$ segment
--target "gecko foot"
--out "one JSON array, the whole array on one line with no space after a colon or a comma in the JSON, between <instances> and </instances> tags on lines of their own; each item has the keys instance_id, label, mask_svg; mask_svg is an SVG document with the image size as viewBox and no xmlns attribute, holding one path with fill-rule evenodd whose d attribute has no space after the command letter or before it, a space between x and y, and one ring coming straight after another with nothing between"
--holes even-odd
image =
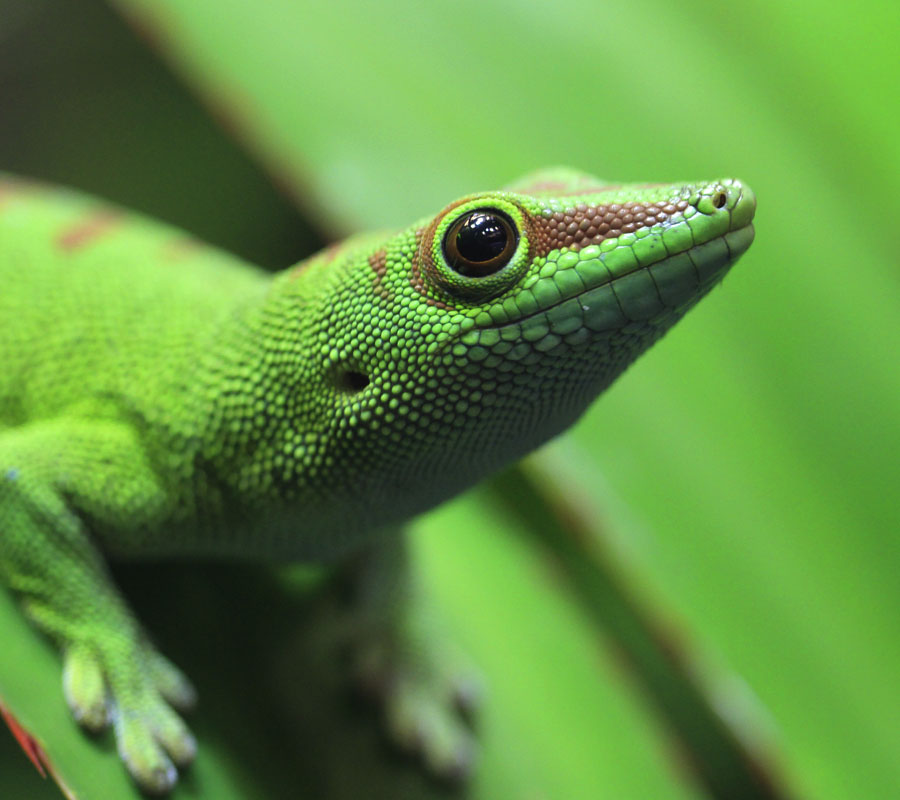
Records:
<instances>
[{"instance_id":1,"label":"gecko foot","mask_svg":"<svg viewBox=\"0 0 900 800\"><path fill-rule=\"evenodd\" d=\"M174 708L187 709L195 702L194 690L180 671L145 642L134 644L129 637L110 635L102 643L79 641L65 647L63 680L66 699L76 720L89 731L98 732L112 724L119 755L139 787L148 793L163 794L171 790L177 781L177 768L189 765L196 753L196 741Z\"/></svg>"},{"instance_id":2,"label":"gecko foot","mask_svg":"<svg viewBox=\"0 0 900 800\"><path fill-rule=\"evenodd\" d=\"M434 635L416 636L410 631L392 633L380 638L366 638L356 643L352 658L353 680L362 692L381 706L387 733L392 742L405 752L421 757L428 772L442 779L456 782L465 780L473 769L477 750L471 725L483 694L481 681L452 648L434 641Z\"/></svg>"}]
</instances>

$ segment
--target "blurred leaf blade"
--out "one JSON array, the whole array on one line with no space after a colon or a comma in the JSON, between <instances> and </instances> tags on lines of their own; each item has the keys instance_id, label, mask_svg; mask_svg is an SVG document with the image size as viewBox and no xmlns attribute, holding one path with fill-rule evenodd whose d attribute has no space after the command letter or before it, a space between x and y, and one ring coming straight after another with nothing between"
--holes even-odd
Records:
<instances>
[{"instance_id":1,"label":"blurred leaf blade","mask_svg":"<svg viewBox=\"0 0 900 800\"><path fill-rule=\"evenodd\" d=\"M489 677L488 702L485 712L484 762L476 777L476 798L502 797L591 798L599 797L656 798L703 796L693 784L672 779L671 767L678 764L681 754L640 700L629 691L631 679L614 650L594 632L594 624L564 588L565 579L552 563L530 546L518 529L517 521L495 503L490 490L484 487L448 504L417 522L418 557L460 640ZM497 779L510 770L519 788L513 792Z\"/></svg>"},{"instance_id":2,"label":"blurred leaf blade","mask_svg":"<svg viewBox=\"0 0 900 800\"><path fill-rule=\"evenodd\" d=\"M695 645L677 632L664 613L638 596L622 558L618 558L592 520L591 504L577 502L578 486L573 468L559 457L560 449L547 448L493 479L489 486L523 533L529 534L564 573L584 612L610 639L640 689L660 715L696 777L712 797L747 798L758 800L789 797L762 747L772 749L771 741L763 742L760 730L748 730L748 720L735 720L718 708L710 682L702 677Z\"/></svg>"}]
</instances>

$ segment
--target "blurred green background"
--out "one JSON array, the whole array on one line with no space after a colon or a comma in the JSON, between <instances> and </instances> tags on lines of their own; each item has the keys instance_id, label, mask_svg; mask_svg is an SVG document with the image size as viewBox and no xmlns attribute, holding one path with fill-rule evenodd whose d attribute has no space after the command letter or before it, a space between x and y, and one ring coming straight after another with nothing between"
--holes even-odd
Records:
<instances>
[{"instance_id":1,"label":"blurred green background","mask_svg":"<svg viewBox=\"0 0 900 800\"><path fill-rule=\"evenodd\" d=\"M839 799L900 797L899 479L900 475L900 158L896 44L900 10L884 0L850 13L842 2L750 3L461 0L452 4L220 0L0 1L0 169L67 183L165 219L268 267L284 266L353 229L403 225L470 191L497 187L534 167L566 163L615 181L660 181L732 175L745 179L759 196L756 243L725 282L593 407L570 435L541 454L533 469L554 474L597 532L607 564L651 622L677 640L683 666L771 772L780 797ZM660 714L562 572L523 528L510 487L500 482L471 493L420 521L419 554L449 620L487 675L492 695L483 722L484 754L472 798L693 798L705 796ZM181 796L292 797L311 768L310 796L354 797L348 769L379 750L352 725L311 745L332 720L308 723L308 731L245 722L255 703L228 693L261 679L249 663L229 688L198 676L206 706L196 726L207 749ZM43 739L81 797L130 797L109 749L86 746L62 714L55 658L0 600L0 695L32 698L14 709ZM202 586L176 572L189 595L199 641L217 613L217 582L250 586L237 617L265 617L271 580L254 572L211 576ZM0 797L37 797L42 786L0 730ZM220 651L166 631L172 618L150 607L154 631L196 678ZM385 797L425 797L401 763L383 783ZM158 606L153 569L122 577L138 600ZM251 621L212 638L239 663L247 647L228 650L231 635L260 636ZM290 742L308 743L301 771Z\"/></svg>"}]
</instances>

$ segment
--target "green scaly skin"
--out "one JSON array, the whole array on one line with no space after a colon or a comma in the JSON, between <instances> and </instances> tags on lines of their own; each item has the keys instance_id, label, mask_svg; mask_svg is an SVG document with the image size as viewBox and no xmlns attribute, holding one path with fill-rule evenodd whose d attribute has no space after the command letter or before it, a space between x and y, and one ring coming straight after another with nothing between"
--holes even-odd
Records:
<instances>
[{"instance_id":1,"label":"green scaly skin","mask_svg":"<svg viewBox=\"0 0 900 800\"><path fill-rule=\"evenodd\" d=\"M418 614L398 529L403 522L462 491L567 428L612 381L708 291L752 242L755 200L747 187L733 180L668 185L612 187L575 171L553 170L526 177L507 190L473 195L399 232L355 237L273 277L161 225L116 211L84 197L0 179L0 580L20 597L23 610L62 650L64 694L77 721L90 730L113 724L120 755L144 790L167 792L195 753L195 743L178 713L192 702L191 684L151 646L107 575L105 560L192 555L306 561L343 560L359 587L357 606L346 611L360 681L378 689L392 738L419 751L436 773L464 774L471 762L472 738L455 702L467 693ZM445 257L454 222L476 209L500 211L510 223L512 248L502 266L485 275L463 275Z\"/></svg>"}]
</instances>

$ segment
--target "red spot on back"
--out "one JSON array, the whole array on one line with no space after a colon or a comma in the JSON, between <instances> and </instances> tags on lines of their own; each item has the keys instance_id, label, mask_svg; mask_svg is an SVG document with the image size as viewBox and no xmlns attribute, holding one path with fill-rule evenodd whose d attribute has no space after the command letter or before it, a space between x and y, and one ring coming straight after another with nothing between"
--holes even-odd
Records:
<instances>
[{"instance_id":1,"label":"red spot on back","mask_svg":"<svg viewBox=\"0 0 900 800\"><path fill-rule=\"evenodd\" d=\"M0 181L0 208L12 197L23 192L27 186L23 182L13 179L4 179Z\"/></svg>"},{"instance_id":2,"label":"red spot on back","mask_svg":"<svg viewBox=\"0 0 900 800\"><path fill-rule=\"evenodd\" d=\"M161 254L163 259L170 261L179 260L190 256L205 247L201 241L191 236L180 235L168 241L163 245Z\"/></svg>"},{"instance_id":3,"label":"red spot on back","mask_svg":"<svg viewBox=\"0 0 900 800\"><path fill-rule=\"evenodd\" d=\"M64 251L73 251L83 247L87 244L108 232L119 224L122 219L122 213L114 210L105 209L93 214L77 224L62 231L57 238L57 244Z\"/></svg>"},{"instance_id":4,"label":"red spot on back","mask_svg":"<svg viewBox=\"0 0 900 800\"><path fill-rule=\"evenodd\" d=\"M46 778L45 766L48 762L48 758L40 745L20 724L12 714L0 702L0 714L8 726L14 737L28 758L33 764L42 777Z\"/></svg>"}]
</instances>

